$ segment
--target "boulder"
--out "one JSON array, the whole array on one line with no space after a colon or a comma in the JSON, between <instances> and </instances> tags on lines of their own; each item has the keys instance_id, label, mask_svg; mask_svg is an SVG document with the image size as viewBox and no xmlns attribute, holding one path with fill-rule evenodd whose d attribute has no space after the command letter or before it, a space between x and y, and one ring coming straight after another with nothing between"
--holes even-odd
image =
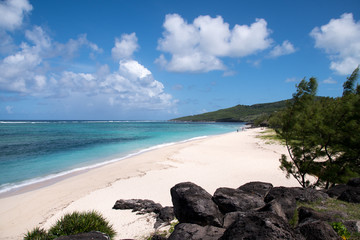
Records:
<instances>
[{"instance_id":1,"label":"boulder","mask_svg":"<svg viewBox=\"0 0 360 240\"><path fill-rule=\"evenodd\" d=\"M286 206L288 205L284 204L282 205L276 198L268 203L263 207L260 210L259 208L259 212L271 212L277 215L287 221L289 220L286 215L286 210L287 212Z\"/></svg>"},{"instance_id":2,"label":"boulder","mask_svg":"<svg viewBox=\"0 0 360 240\"><path fill-rule=\"evenodd\" d=\"M174 212L173 207L165 207L161 209L156 219L156 223L154 224L154 228L158 228L159 227L163 224L165 223L169 223L173 220L175 216L174 217Z\"/></svg>"},{"instance_id":3,"label":"boulder","mask_svg":"<svg viewBox=\"0 0 360 240\"><path fill-rule=\"evenodd\" d=\"M299 226L299 229L301 233L306 239L307 240L318 240L322 239L331 240L342 240L342 239L333 229L328 223L321 221L315 221L311 222L306 222L306 223Z\"/></svg>"},{"instance_id":4,"label":"boulder","mask_svg":"<svg viewBox=\"0 0 360 240\"><path fill-rule=\"evenodd\" d=\"M298 235L290 226L288 223L278 216L272 213L268 212L248 212L243 216L236 219L227 229L224 234L220 239L221 240L246 239L266 240L285 239L291 239L295 240L303 239L302 236Z\"/></svg>"},{"instance_id":5,"label":"boulder","mask_svg":"<svg viewBox=\"0 0 360 240\"><path fill-rule=\"evenodd\" d=\"M352 203L360 203L360 187L350 187L349 185L348 189L343 192L342 193L338 198L340 200Z\"/></svg>"},{"instance_id":6,"label":"boulder","mask_svg":"<svg viewBox=\"0 0 360 240\"><path fill-rule=\"evenodd\" d=\"M62 236L58 238L55 239L57 240L94 240L109 240L110 238L109 236L101 232L96 231L92 231L88 233L82 233L74 235L64 236Z\"/></svg>"},{"instance_id":7,"label":"boulder","mask_svg":"<svg viewBox=\"0 0 360 240\"><path fill-rule=\"evenodd\" d=\"M155 234L155 235L152 236L150 240L167 240L167 238L163 236Z\"/></svg>"},{"instance_id":8,"label":"boulder","mask_svg":"<svg viewBox=\"0 0 360 240\"><path fill-rule=\"evenodd\" d=\"M195 224L185 223L181 223L177 225L176 226L174 232L172 233L168 239L169 240L185 240L183 239L190 240L218 240L223 234L225 230L225 229L212 226L202 226Z\"/></svg>"},{"instance_id":9,"label":"boulder","mask_svg":"<svg viewBox=\"0 0 360 240\"><path fill-rule=\"evenodd\" d=\"M161 204L155 202L151 200L136 199L124 200L120 199L122 200L117 200L114 206L113 205L113 209L125 210L126 209L132 209L134 213L135 212L139 212L139 214L152 213L150 212L159 213L162 208Z\"/></svg>"},{"instance_id":10,"label":"boulder","mask_svg":"<svg viewBox=\"0 0 360 240\"><path fill-rule=\"evenodd\" d=\"M345 221L344 224L349 231L355 233L360 233L360 220L347 220L349 221Z\"/></svg>"},{"instance_id":11,"label":"boulder","mask_svg":"<svg viewBox=\"0 0 360 240\"><path fill-rule=\"evenodd\" d=\"M265 198L265 202L269 204L267 206L263 211L268 209L268 211L273 212L284 218L284 214L287 220L293 219L292 218L296 209L296 200L294 195L294 191L290 188L280 187L275 187L274 189L273 187ZM274 210L275 207L280 210Z\"/></svg>"},{"instance_id":12,"label":"boulder","mask_svg":"<svg viewBox=\"0 0 360 240\"><path fill-rule=\"evenodd\" d=\"M341 220L336 217L335 216L340 214L341 215L343 213L328 212L324 212L322 213L318 212L311 208L304 207L300 207L298 210L298 220L299 224L302 224L308 222L313 222L318 220L322 221L331 222L339 221Z\"/></svg>"},{"instance_id":13,"label":"boulder","mask_svg":"<svg viewBox=\"0 0 360 240\"><path fill-rule=\"evenodd\" d=\"M330 197L336 198L338 197L345 191L350 187L344 184L338 184L340 185L336 185L328 189L326 192Z\"/></svg>"},{"instance_id":14,"label":"boulder","mask_svg":"<svg viewBox=\"0 0 360 240\"><path fill-rule=\"evenodd\" d=\"M272 188L265 198L265 202L269 202L274 199L276 198L289 197L289 196L293 197L296 201L307 202L311 202L319 200L325 200L329 197L327 193L311 188L305 188L293 187L289 188L283 187L274 187L276 188Z\"/></svg>"},{"instance_id":15,"label":"boulder","mask_svg":"<svg viewBox=\"0 0 360 240\"><path fill-rule=\"evenodd\" d=\"M215 192L212 199L218 206L221 212L224 214L231 212L242 211L246 211L264 206L265 204L262 198L258 195L251 193L245 192L239 189L225 188L218 188Z\"/></svg>"},{"instance_id":16,"label":"boulder","mask_svg":"<svg viewBox=\"0 0 360 240\"><path fill-rule=\"evenodd\" d=\"M313 188L306 188L292 187L294 188L289 188L296 200L296 201L305 202L312 202L320 200L325 200L329 198L328 194L322 191L319 191Z\"/></svg>"},{"instance_id":17,"label":"boulder","mask_svg":"<svg viewBox=\"0 0 360 240\"><path fill-rule=\"evenodd\" d=\"M238 188L239 189L246 192L259 195L260 197L265 198L265 197L273 187L274 186L270 183L260 182L250 182L243 185Z\"/></svg>"},{"instance_id":18,"label":"boulder","mask_svg":"<svg viewBox=\"0 0 360 240\"><path fill-rule=\"evenodd\" d=\"M231 212L227 213L224 217L224 221L223 226L225 229L229 228L230 224L231 225L240 218L244 217L248 214L245 212Z\"/></svg>"},{"instance_id":19,"label":"boulder","mask_svg":"<svg viewBox=\"0 0 360 240\"><path fill-rule=\"evenodd\" d=\"M360 178L354 178L350 180L349 180L347 184L348 186L355 187L360 187Z\"/></svg>"},{"instance_id":20,"label":"boulder","mask_svg":"<svg viewBox=\"0 0 360 240\"><path fill-rule=\"evenodd\" d=\"M202 226L209 225L220 227L222 226L223 216L219 209L217 205L213 202L212 197L209 193L199 186L193 183L189 182L183 182L185 183L180 183L171 188L171 193L175 216L179 221L181 223L192 223L197 224Z\"/></svg>"}]
</instances>

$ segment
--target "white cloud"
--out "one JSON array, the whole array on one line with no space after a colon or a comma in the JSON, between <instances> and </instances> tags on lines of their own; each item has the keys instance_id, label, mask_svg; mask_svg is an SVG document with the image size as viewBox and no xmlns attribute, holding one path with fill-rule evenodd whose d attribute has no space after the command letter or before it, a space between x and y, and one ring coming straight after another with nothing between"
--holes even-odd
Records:
<instances>
[{"instance_id":1,"label":"white cloud","mask_svg":"<svg viewBox=\"0 0 360 240\"><path fill-rule=\"evenodd\" d=\"M158 42L158 50L171 54L169 62L163 53L155 62L170 71L181 72L206 72L214 70L227 70L220 57L243 57L266 49L270 47L272 40L269 38L270 32L264 19L258 19L250 25L235 25L232 30L220 15L215 18L208 16L200 16L194 19L193 23L187 23L179 14L168 14L163 25L164 29L163 36Z\"/></svg>"},{"instance_id":2,"label":"white cloud","mask_svg":"<svg viewBox=\"0 0 360 240\"><path fill-rule=\"evenodd\" d=\"M297 82L298 80L294 77L290 78L288 78L284 81L288 83L293 82Z\"/></svg>"},{"instance_id":3,"label":"white cloud","mask_svg":"<svg viewBox=\"0 0 360 240\"><path fill-rule=\"evenodd\" d=\"M23 19L24 15L31 11L32 9L32 5L27 1L29 0L6 0L0 2L0 29L9 30L13 30L21 26Z\"/></svg>"},{"instance_id":4,"label":"white cloud","mask_svg":"<svg viewBox=\"0 0 360 240\"><path fill-rule=\"evenodd\" d=\"M103 50L93 43L88 40L86 34L82 34L76 39L72 39L68 40L68 42L64 44L56 42L53 45L53 51L51 54L54 56L62 56L66 58L73 58L81 47L83 46L87 47L93 52L101 53Z\"/></svg>"},{"instance_id":5,"label":"white cloud","mask_svg":"<svg viewBox=\"0 0 360 240\"><path fill-rule=\"evenodd\" d=\"M138 50L139 46L137 42L138 40L135 33L130 33L132 34L123 34L120 39L116 38L115 41L115 45L112 49L112 55L115 60L126 59L131 58L134 52L134 51Z\"/></svg>"},{"instance_id":6,"label":"white cloud","mask_svg":"<svg viewBox=\"0 0 360 240\"><path fill-rule=\"evenodd\" d=\"M8 114L12 114L13 112L13 106L9 106L9 105L5 107L5 109Z\"/></svg>"},{"instance_id":7,"label":"white cloud","mask_svg":"<svg viewBox=\"0 0 360 240\"><path fill-rule=\"evenodd\" d=\"M286 55L294 53L296 50L293 45L292 43L291 43L287 40L286 40L281 44L283 45L276 45L273 49L269 54L270 57L275 58L284 55Z\"/></svg>"},{"instance_id":8,"label":"white cloud","mask_svg":"<svg viewBox=\"0 0 360 240\"><path fill-rule=\"evenodd\" d=\"M46 32L40 26L36 26L31 30L25 30L25 36L28 42L22 42L20 46L20 50L3 58L0 62L0 89L8 91L31 94L33 95L44 94L44 90L48 94L54 90L50 89L54 81L54 77L52 77L52 82L48 78L46 73L48 70L46 67L44 62L49 59L61 56L68 58L73 56L80 48L82 46L88 46L91 50L102 51L96 45L87 40L86 35L81 35L77 40L70 39L65 45L57 42L53 42ZM61 79L65 80L69 77L65 71L62 75ZM50 85L46 87L49 83Z\"/></svg>"},{"instance_id":9,"label":"white cloud","mask_svg":"<svg viewBox=\"0 0 360 240\"><path fill-rule=\"evenodd\" d=\"M333 79L330 77L326 79L323 81L323 83L328 84L336 84L337 82L337 81Z\"/></svg>"},{"instance_id":10,"label":"white cloud","mask_svg":"<svg viewBox=\"0 0 360 240\"><path fill-rule=\"evenodd\" d=\"M132 53L139 48L135 33L122 35L121 40L117 39L112 52L114 58L120 58L118 69L111 71L107 65L99 66L97 72L74 71L74 66L78 63L74 63L68 59L75 57L81 47L87 47L91 53L102 52L101 48L88 40L85 34L75 39L71 39L64 43L55 42L41 27L37 26L25 31L25 39L19 46L15 46L17 50L0 59L0 91L25 96L60 98L69 103L71 99L84 101L88 99L87 105L91 106L93 101L99 101L112 107L119 106L123 109L129 109L170 110L177 102L171 95L165 92L163 84L159 81L155 80L150 70L138 62L132 59Z\"/></svg>"},{"instance_id":11,"label":"white cloud","mask_svg":"<svg viewBox=\"0 0 360 240\"><path fill-rule=\"evenodd\" d=\"M338 73L343 75L350 74L360 63L360 21L356 22L354 21L352 13L345 13L338 19L331 19L328 24L324 25L320 27L316 27L312 30L310 34L315 40L315 47L318 48L324 49L327 54L328 54L331 61L330 68Z\"/></svg>"}]
</instances>

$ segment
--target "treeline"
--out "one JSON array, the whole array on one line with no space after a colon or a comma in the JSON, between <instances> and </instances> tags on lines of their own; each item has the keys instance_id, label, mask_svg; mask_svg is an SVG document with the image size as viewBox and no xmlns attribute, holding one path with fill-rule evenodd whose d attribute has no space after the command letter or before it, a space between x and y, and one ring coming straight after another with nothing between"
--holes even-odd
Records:
<instances>
[{"instance_id":1,"label":"treeline","mask_svg":"<svg viewBox=\"0 0 360 240\"><path fill-rule=\"evenodd\" d=\"M251 105L250 106L246 105L239 105L232 107L202 114L183 117L175 119L172 119L172 121L180 121L203 122L242 122L253 123L258 124L268 118L274 112L278 111L286 107L286 101L279 101L277 102L267 103Z\"/></svg>"},{"instance_id":2,"label":"treeline","mask_svg":"<svg viewBox=\"0 0 360 240\"><path fill-rule=\"evenodd\" d=\"M360 176L360 85L355 86L359 73L359 67L357 67L343 85L343 95L337 98L321 97L316 97L318 85L316 78L313 77L308 80L304 79L297 85L297 89L293 96L292 100L287 102L286 108L273 114L269 119L270 126L275 129L278 136L285 141L289 154L289 158L282 154L280 161L280 168L286 173L288 177L292 176L300 183L302 187L315 187L328 188L338 183L344 183L352 178Z\"/></svg>"}]
</instances>

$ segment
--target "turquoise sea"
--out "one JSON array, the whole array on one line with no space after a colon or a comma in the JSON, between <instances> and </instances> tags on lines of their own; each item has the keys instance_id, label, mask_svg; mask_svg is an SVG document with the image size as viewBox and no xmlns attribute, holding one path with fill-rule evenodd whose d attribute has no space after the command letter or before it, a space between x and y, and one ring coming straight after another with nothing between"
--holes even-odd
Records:
<instances>
[{"instance_id":1,"label":"turquoise sea","mask_svg":"<svg viewBox=\"0 0 360 240\"><path fill-rule=\"evenodd\" d=\"M242 123L183 123L163 121L39 121L0 121L0 193L2 193L35 183L61 176L74 172L92 168L116 161L120 161L127 157L147 151L183 141L187 141L198 138L235 131L241 127Z\"/></svg>"}]
</instances>

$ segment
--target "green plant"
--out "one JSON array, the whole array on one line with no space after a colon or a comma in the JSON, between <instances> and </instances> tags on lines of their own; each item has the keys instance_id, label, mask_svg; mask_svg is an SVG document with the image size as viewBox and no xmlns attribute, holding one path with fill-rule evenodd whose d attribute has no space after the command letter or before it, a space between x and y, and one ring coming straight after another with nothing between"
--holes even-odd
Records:
<instances>
[{"instance_id":1,"label":"green plant","mask_svg":"<svg viewBox=\"0 0 360 240\"><path fill-rule=\"evenodd\" d=\"M284 153L280 159L280 168L286 173L286 177L294 177L302 187L318 187L327 189L332 186L339 183L346 183L349 179L360 176L360 151L358 147L360 136L353 133L360 131L360 114L358 110L360 107L360 86L354 87L355 82L358 78L359 66L344 84L344 89L343 96L338 98L320 98L316 96L317 88L318 84L316 78L310 78L308 82L305 78L297 85L297 89L287 107L273 116L269 121L271 126L274 127L280 138L284 139L288 150L288 157Z\"/></svg>"},{"instance_id":2,"label":"green plant","mask_svg":"<svg viewBox=\"0 0 360 240\"><path fill-rule=\"evenodd\" d=\"M112 239L116 234L109 222L103 218L100 214L95 211L91 211L89 212L82 212L84 213L76 212L72 212L74 213L64 215L53 227L51 227L48 233L50 237L51 236L57 237L65 235L70 235L89 232L92 231L99 231L106 234Z\"/></svg>"},{"instance_id":3,"label":"green plant","mask_svg":"<svg viewBox=\"0 0 360 240\"><path fill-rule=\"evenodd\" d=\"M91 211L89 212L72 212L74 213L64 215L57 223L50 228L48 232L43 229L39 228L35 228L24 236L24 240L51 240L61 236L73 235L76 234L85 233L93 231L98 231L107 234L111 239L117 234L113 228L105 218L99 213L95 211Z\"/></svg>"},{"instance_id":4,"label":"green plant","mask_svg":"<svg viewBox=\"0 0 360 240\"><path fill-rule=\"evenodd\" d=\"M337 234L342 237L342 238L346 240L347 239L350 237L350 234L344 224L340 222L335 222L331 223L331 225Z\"/></svg>"},{"instance_id":5,"label":"green plant","mask_svg":"<svg viewBox=\"0 0 360 240\"><path fill-rule=\"evenodd\" d=\"M30 231L29 231L25 234L24 239L25 240L48 240L49 238L47 233L44 229L37 227Z\"/></svg>"}]
</instances>

